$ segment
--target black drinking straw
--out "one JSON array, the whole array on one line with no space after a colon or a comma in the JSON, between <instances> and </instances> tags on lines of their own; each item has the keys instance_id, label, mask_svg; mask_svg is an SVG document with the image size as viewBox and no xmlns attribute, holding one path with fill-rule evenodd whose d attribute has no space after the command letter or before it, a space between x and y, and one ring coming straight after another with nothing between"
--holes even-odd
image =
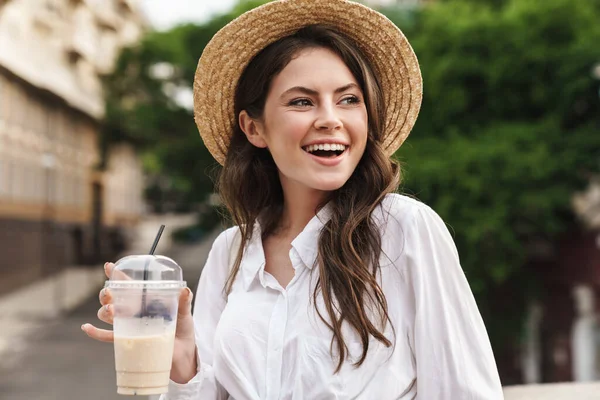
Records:
<instances>
[{"instance_id":1,"label":"black drinking straw","mask_svg":"<svg viewBox=\"0 0 600 400\"><path fill-rule=\"evenodd\" d=\"M155 251L161 236L163 231L164 231L165 225L161 225L158 232L156 236L153 244L149 254L153 256ZM147 270L145 270L145 274L147 273ZM145 280L147 278L145 275Z\"/></svg>"},{"instance_id":2,"label":"black drinking straw","mask_svg":"<svg viewBox=\"0 0 600 400\"><path fill-rule=\"evenodd\" d=\"M149 253L150 255L154 255L157 246L165 227L165 225L161 225L158 232L156 236L153 244ZM147 288L144 284L142 295L142 316L147 316L146 307L146 292ZM148 271L149 259L145 264L143 278L145 283L148 279Z\"/></svg>"}]
</instances>

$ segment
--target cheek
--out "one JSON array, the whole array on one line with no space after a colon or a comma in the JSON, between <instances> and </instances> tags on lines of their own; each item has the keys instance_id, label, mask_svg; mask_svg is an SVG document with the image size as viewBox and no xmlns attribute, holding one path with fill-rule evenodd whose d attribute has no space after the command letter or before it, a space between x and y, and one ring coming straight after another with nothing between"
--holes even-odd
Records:
<instances>
[{"instance_id":1,"label":"cheek","mask_svg":"<svg viewBox=\"0 0 600 400\"><path fill-rule=\"evenodd\" d=\"M351 133L352 135L352 141L357 144L364 149L366 145L368 133L368 119L366 113L363 115L359 114L354 117L351 123L354 128Z\"/></svg>"},{"instance_id":2,"label":"cheek","mask_svg":"<svg viewBox=\"0 0 600 400\"><path fill-rule=\"evenodd\" d=\"M274 122L269 130L269 134L270 138L269 143L272 150L282 149L293 150L301 150L300 146L310 127L310 118L307 117L306 113L296 113L285 115Z\"/></svg>"}]
</instances>

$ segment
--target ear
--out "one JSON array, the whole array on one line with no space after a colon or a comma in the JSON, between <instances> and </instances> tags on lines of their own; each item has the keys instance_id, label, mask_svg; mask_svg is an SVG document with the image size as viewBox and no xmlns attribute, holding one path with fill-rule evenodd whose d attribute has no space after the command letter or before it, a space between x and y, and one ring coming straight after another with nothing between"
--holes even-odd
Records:
<instances>
[{"instance_id":1,"label":"ear","mask_svg":"<svg viewBox=\"0 0 600 400\"><path fill-rule=\"evenodd\" d=\"M244 110L242 110L239 115L239 120L238 122L241 129L245 134L249 142L255 146L259 148L267 148L267 143L264 137L264 128L262 122L254 119L250 117L248 113Z\"/></svg>"}]
</instances>

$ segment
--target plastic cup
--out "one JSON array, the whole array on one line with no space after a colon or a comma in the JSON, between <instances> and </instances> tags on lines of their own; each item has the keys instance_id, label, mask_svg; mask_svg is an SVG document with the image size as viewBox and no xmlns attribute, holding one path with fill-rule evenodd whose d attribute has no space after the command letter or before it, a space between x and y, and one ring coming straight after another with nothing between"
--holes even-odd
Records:
<instances>
[{"instance_id":1,"label":"plastic cup","mask_svg":"<svg viewBox=\"0 0 600 400\"><path fill-rule=\"evenodd\" d=\"M116 263L110 278L105 284L110 290L113 297L114 317L114 348L117 386L117 393L124 395L151 395L167 393L172 360L180 290L186 287L186 282L182 280L182 269L171 259L163 256L147 255L137 255L123 258Z\"/></svg>"}]
</instances>

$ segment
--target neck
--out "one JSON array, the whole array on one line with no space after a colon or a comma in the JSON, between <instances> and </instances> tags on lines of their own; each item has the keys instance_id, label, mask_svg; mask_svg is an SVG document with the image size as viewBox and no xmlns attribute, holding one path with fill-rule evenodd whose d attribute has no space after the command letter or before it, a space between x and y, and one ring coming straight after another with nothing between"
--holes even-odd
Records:
<instances>
[{"instance_id":1,"label":"neck","mask_svg":"<svg viewBox=\"0 0 600 400\"><path fill-rule=\"evenodd\" d=\"M317 208L325 199L327 192L320 191L303 187L299 187L295 185L286 184L282 181L282 185L284 196L284 204L281 222L279 226L279 234L283 236L294 238L305 228L308 223L316 214Z\"/></svg>"}]
</instances>

